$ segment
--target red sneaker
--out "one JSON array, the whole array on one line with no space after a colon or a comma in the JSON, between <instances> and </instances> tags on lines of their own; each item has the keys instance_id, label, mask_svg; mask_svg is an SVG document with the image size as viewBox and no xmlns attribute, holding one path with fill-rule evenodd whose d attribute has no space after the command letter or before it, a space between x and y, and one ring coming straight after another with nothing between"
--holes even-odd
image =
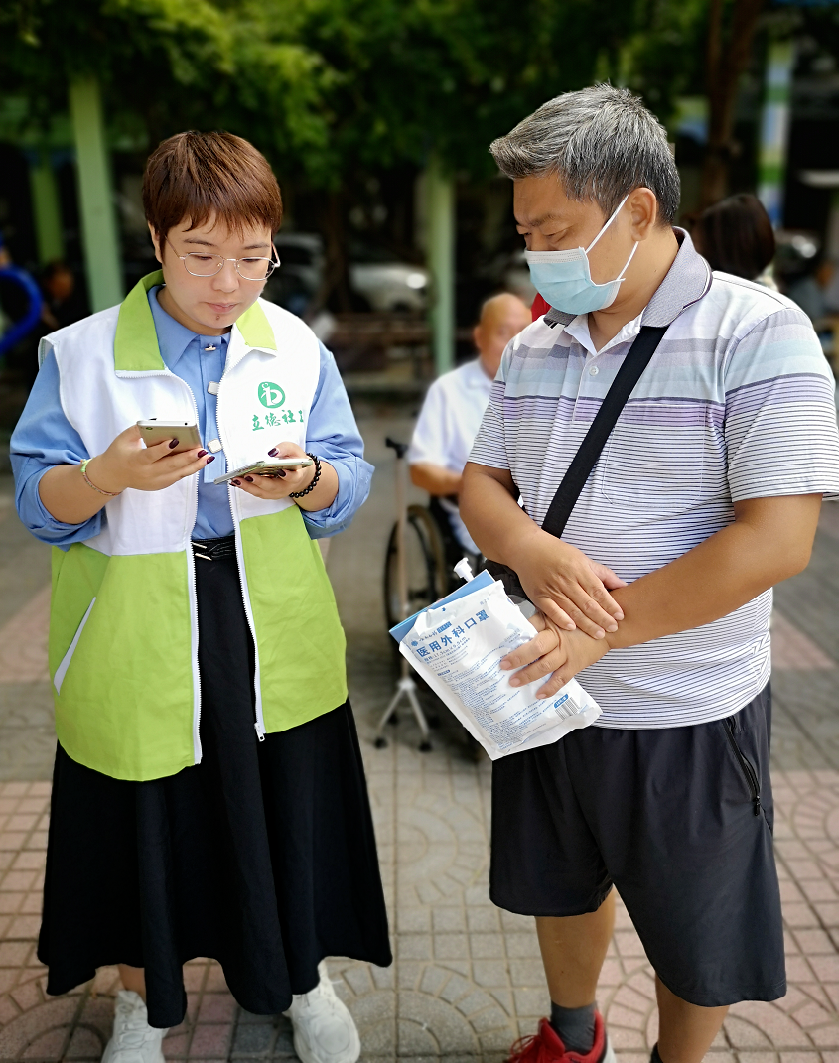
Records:
<instances>
[{"instance_id":1,"label":"red sneaker","mask_svg":"<svg viewBox=\"0 0 839 1063\"><path fill-rule=\"evenodd\" d=\"M616 1063L616 1058L607 1035L602 1015L598 1010L595 1014L595 1038L593 1048L585 1056L575 1051L568 1051L546 1017L540 1020L537 1034L521 1038L512 1045L507 1063L577 1063Z\"/></svg>"}]
</instances>

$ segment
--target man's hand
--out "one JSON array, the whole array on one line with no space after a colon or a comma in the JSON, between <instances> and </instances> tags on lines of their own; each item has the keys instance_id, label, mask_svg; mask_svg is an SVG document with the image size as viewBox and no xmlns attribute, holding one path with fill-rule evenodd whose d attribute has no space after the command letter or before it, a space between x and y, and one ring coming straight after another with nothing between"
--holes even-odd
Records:
<instances>
[{"instance_id":1,"label":"man's hand","mask_svg":"<svg viewBox=\"0 0 839 1063\"><path fill-rule=\"evenodd\" d=\"M608 592L625 587L625 582L605 566L592 561L577 549L543 531L515 501L519 493L508 470L479 465L469 462L464 469L460 508L468 529L485 556L508 566L516 572L529 599L561 629L569 630L578 627L594 638L603 639L606 633L617 631L617 621L623 619L623 609Z\"/></svg>"},{"instance_id":2,"label":"man's hand","mask_svg":"<svg viewBox=\"0 0 839 1063\"><path fill-rule=\"evenodd\" d=\"M578 549L540 530L522 543L513 566L528 597L539 610L560 629L571 630L577 627L594 639L604 639L606 632L614 632L625 615L622 609L608 591L628 586L612 570L590 559Z\"/></svg>"},{"instance_id":3,"label":"man's hand","mask_svg":"<svg viewBox=\"0 0 839 1063\"><path fill-rule=\"evenodd\" d=\"M548 682L538 690L537 697L541 699L549 698L570 681L576 674L603 657L610 647L604 640L597 640L578 630L564 630L559 628L548 618L537 612L529 621L539 632L534 638L504 657L500 663L502 670L522 669L509 680L512 687L523 686L550 674Z\"/></svg>"}]
</instances>

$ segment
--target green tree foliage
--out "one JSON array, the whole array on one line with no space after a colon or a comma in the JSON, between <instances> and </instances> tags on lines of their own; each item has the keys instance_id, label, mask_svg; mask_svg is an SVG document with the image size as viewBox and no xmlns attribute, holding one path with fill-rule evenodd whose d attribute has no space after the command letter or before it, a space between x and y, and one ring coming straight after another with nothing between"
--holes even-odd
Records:
<instances>
[{"instance_id":1,"label":"green tree foliage","mask_svg":"<svg viewBox=\"0 0 839 1063\"><path fill-rule=\"evenodd\" d=\"M550 96L607 78L636 89L665 122L671 117L676 96L706 91L709 12L718 9L724 37L742 7L758 0L443 0L0 0L0 38L3 42L0 94L28 97L30 118L46 123L66 109L68 79L76 73L94 72L103 84L109 123L142 133L148 148L183 128L225 128L251 139L269 158L283 181L324 193L322 224L335 277L345 277L348 202L360 202L359 190L395 176L405 189L433 152L449 170L479 180L495 173L487 146Z\"/></svg>"},{"instance_id":2,"label":"green tree foliage","mask_svg":"<svg viewBox=\"0 0 839 1063\"><path fill-rule=\"evenodd\" d=\"M77 71L94 71L104 85L110 119L141 122L150 144L181 127L230 127L247 136L319 187L338 187L349 170L380 170L406 163L421 165L433 149L452 167L478 175L492 172L486 145L549 96L590 82L599 68L613 70L638 21L632 4L616 5L607 0L375 0L7 0L0 10L4 54L0 92L29 96L32 113L44 120L66 106L67 78Z\"/></svg>"},{"instance_id":3,"label":"green tree foliage","mask_svg":"<svg viewBox=\"0 0 839 1063\"><path fill-rule=\"evenodd\" d=\"M3 41L3 62L0 66L0 94L28 97L29 119L47 125L54 114L66 111L68 80L79 73L95 73L103 86L110 123L144 130L149 148L173 132L189 127L216 128L226 125L229 118L239 123L244 136L270 122L272 142L302 156L313 146L327 142L328 124L323 109L323 93L330 79L321 59L294 38L271 40L261 18L253 17L258 7L205 0L7 0L0 8L0 37Z\"/></svg>"},{"instance_id":4,"label":"green tree foliage","mask_svg":"<svg viewBox=\"0 0 839 1063\"><path fill-rule=\"evenodd\" d=\"M337 73L329 94L331 138L320 179L328 181L344 159L351 159L363 167L383 168L407 161L421 166L432 149L451 167L477 176L492 173L487 144L552 95L590 82L600 53L615 55L631 25L631 7L622 10L608 0L492 0L301 0L298 17L301 39Z\"/></svg>"},{"instance_id":5,"label":"green tree foliage","mask_svg":"<svg viewBox=\"0 0 839 1063\"><path fill-rule=\"evenodd\" d=\"M637 91L662 120L667 121L672 116L677 98L684 95L702 95L705 91L705 62L707 47L709 0L642 0L636 11L636 27L621 49L618 69L608 72Z\"/></svg>"},{"instance_id":6,"label":"green tree foliage","mask_svg":"<svg viewBox=\"0 0 839 1063\"><path fill-rule=\"evenodd\" d=\"M708 137L702 176L701 202L705 206L727 195L730 162L739 149L734 139L735 112L741 79L752 58L752 43L766 5L766 0L682 0L681 4L666 0L644 0L646 7L641 29L629 41L623 55L629 82L665 120L669 117L678 95L705 95L708 102Z\"/></svg>"}]
</instances>

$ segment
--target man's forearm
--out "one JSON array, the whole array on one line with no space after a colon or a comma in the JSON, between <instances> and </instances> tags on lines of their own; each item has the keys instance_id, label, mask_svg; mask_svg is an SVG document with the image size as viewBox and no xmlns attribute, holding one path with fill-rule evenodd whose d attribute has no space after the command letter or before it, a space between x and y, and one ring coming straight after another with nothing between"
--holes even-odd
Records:
<instances>
[{"instance_id":1,"label":"man's forearm","mask_svg":"<svg viewBox=\"0 0 839 1063\"><path fill-rule=\"evenodd\" d=\"M460 495L462 475L445 467L427 463L420 463L410 465L410 473L412 482L417 486L427 491L433 496L443 496Z\"/></svg>"},{"instance_id":2,"label":"man's forearm","mask_svg":"<svg viewBox=\"0 0 839 1063\"><path fill-rule=\"evenodd\" d=\"M505 470L492 470L469 463L464 470L460 501L460 512L473 539L487 558L515 567L516 550L531 537L540 533L541 529L517 504L514 484L511 475Z\"/></svg>"},{"instance_id":3,"label":"man's forearm","mask_svg":"<svg viewBox=\"0 0 839 1063\"><path fill-rule=\"evenodd\" d=\"M735 521L673 562L612 594L625 613L616 630L597 640L582 630L565 630L543 611L536 619L539 632L533 640L511 652L501 663L501 668L523 669L509 680L514 687L550 675L538 697L549 697L583 670L601 659L611 649L625 648L707 624L730 613L779 582L801 571L807 564L818 519L821 495L750 499L735 504Z\"/></svg>"},{"instance_id":4,"label":"man's forearm","mask_svg":"<svg viewBox=\"0 0 839 1063\"><path fill-rule=\"evenodd\" d=\"M808 562L821 502L820 494L749 500L736 506L738 519L678 559L612 594L626 614L617 632L606 634L610 648L623 648L706 624L730 613L776 584L803 570Z\"/></svg>"}]
</instances>

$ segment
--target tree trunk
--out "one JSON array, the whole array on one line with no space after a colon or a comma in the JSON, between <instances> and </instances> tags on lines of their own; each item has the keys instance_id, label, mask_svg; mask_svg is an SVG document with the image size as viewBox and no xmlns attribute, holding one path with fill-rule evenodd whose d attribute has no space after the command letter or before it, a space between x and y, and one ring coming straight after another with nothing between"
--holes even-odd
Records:
<instances>
[{"instance_id":1,"label":"tree trunk","mask_svg":"<svg viewBox=\"0 0 839 1063\"><path fill-rule=\"evenodd\" d=\"M707 92L709 108L708 141L702 174L701 206L705 207L727 195L729 164L734 151L733 134L735 110L740 79L749 61L752 40L760 16L765 5L765 0L734 0L730 30L724 44L723 19L724 0L710 0L706 66Z\"/></svg>"},{"instance_id":2,"label":"tree trunk","mask_svg":"<svg viewBox=\"0 0 839 1063\"><path fill-rule=\"evenodd\" d=\"M345 313L352 310L349 275L349 254L346 210L347 206L344 191L334 191L325 195L325 208L322 215L321 229L324 240L325 258L324 274L320 288L309 311L309 316L328 306L336 312Z\"/></svg>"}]
</instances>

